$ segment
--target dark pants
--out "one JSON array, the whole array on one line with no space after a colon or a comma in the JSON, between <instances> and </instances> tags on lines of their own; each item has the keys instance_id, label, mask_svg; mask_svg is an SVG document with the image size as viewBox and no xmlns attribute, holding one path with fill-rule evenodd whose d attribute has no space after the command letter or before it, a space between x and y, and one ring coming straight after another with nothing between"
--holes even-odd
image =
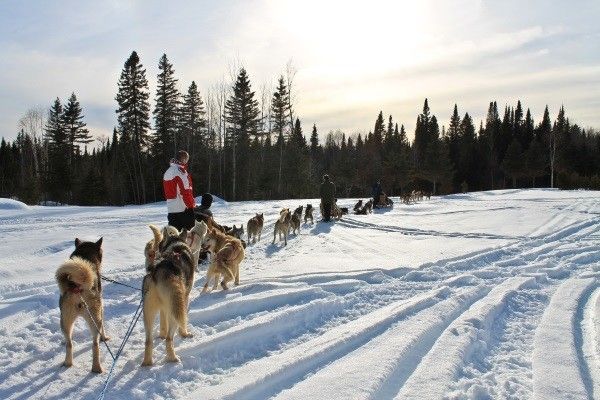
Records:
<instances>
[{"instance_id":1,"label":"dark pants","mask_svg":"<svg viewBox=\"0 0 600 400\"><path fill-rule=\"evenodd\" d=\"M180 231L185 228L185 229L190 230L194 227L195 223L195 218L193 209L189 208L184 211L179 213L168 213L168 224L176 228Z\"/></svg>"},{"instance_id":2,"label":"dark pants","mask_svg":"<svg viewBox=\"0 0 600 400\"><path fill-rule=\"evenodd\" d=\"M331 217L331 212L333 203L331 202L326 202L322 201L323 212L322 219L325 221L330 221Z\"/></svg>"}]
</instances>

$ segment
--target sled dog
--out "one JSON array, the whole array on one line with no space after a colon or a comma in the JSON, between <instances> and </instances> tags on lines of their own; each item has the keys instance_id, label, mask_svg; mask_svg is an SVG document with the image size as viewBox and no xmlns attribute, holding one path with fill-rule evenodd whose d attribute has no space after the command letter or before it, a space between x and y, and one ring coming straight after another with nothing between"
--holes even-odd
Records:
<instances>
[{"instance_id":1,"label":"sled dog","mask_svg":"<svg viewBox=\"0 0 600 400\"><path fill-rule=\"evenodd\" d=\"M100 270L102 259L102 237L96 242L83 242L76 237L75 242L75 251L71 254L70 259L66 261L57 269L55 277L59 287L60 296L59 300L60 316L60 325L66 341L66 355L63 365L70 368L73 364L73 350L72 333L75 320L80 316L86 320L92 337L92 372L99 373L103 371L100 363L99 340L109 340L104 334L102 292Z\"/></svg>"},{"instance_id":2,"label":"sled dog","mask_svg":"<svg viewBox=\"0 0 600 400\"><path fill-rule=\"evenodd\" d=\"M291 228L293 233L295 234L299 233L300 229L301 222L303 209L303 206L299 206L299 207L295 209L294 213L292 214L291 223Z\"/></svg>"},{"instance_id":3,"label":"sled dog","mask_svg":"<svg viewBox=\"0 0 600 400\"><path fill-rule=\"evenodd\" d=\"M202 220L201 222L195 221L194 227L188 232L187 239L187 243L193 255L193 260L194 266L198 265L199 258L201 250L203 240L208 230L207 225Z\"/></svg>"},{"instance_id":4,"label":"sled dog","mask_svg":"<svg viewBox=\"0 0 600 400\"><path fill-rule=\"evenodd\" d=\"M311 204L307 204L305 211L304 218L304 223L306 224L309 218L311 220L311 224L314 224L313 215L313 208Z\"/></svg>"},{"instance_id":5,"label":"sled dog","mask_svg":"<svg viewBox=\"0 0 600 400\"><path fill-rule=\"evenodd\" d=\"M264 217L263 213L257 214L248 221L247 226L247 239L249 244L251 239L253 240L252 243L256 243L257 239L260 241L262 231L264 222Z\"/></svg>"},{"instance_id":6,"label":"sled dog","mask_svg":"<svg viewBox=\"0 0 600 400\"><path fill-rule=\"evenodd\" d=\"M220 284L224 290L228 289L227 284L233 280L235 286L239 285L239 266L245 256L245 251L240 240L236 238L229 236L215 229L208 231L203 243L203 250L210 252L213 256L207 271L206 282L201 293L207 292L211 281L214 280L213 290L217 288L221 275L223 279Z\"/></svg>"},{"instance_id":7,"label":"sled dog","mask_svg":"<svg viewBox=\"0 0 600 400\"><path fill-rule=\"evenodd\" d=\"M355 205L353 209L353 210L356 214L359 210L361 210L363 206L363 201L361 198Z\"/></svg>"},{"instance_id":8,"label":"sled dog","mask_svg":"<svg viewBox=\"0 0 600 400\"><path fill-rule=\"evenodd\" d=\"M227 234L234 237L238 239L241 239L244 233L244 229L242 223L239 228L235 225L226 231Z\"/></svg>"},{"instance_id":9,"label":"sled dog","mask_svg":"<svg viewBox=\"0 0 600 400\"><path fill-rule=\"evenodd\" d=\"M278 233L280 241L283 237L285 245L287 245L287 237L289 234L292 216L288 208L285 208L280 211L280 218L276 221L274 229L274 235L272 244L274 244Z\"/></svg>"},{"instance_id":10,"label":"sled dog","mask_svg":"<svg viewBox=\"0 0 600 400\"><path fill-rule=\"evenodd\" d=\"M154 225L149 225L154 237L150 240L147 243L144 250L146 271L149 272L149 267L153 264L154 260L159 257L159 247L164 238L171 236L175 236L179 234L176 228L170 226L166 226L161 230Z\"/></svg>"},{"instance_id":11,"label":"sled dog","mask_svg":"<svg viewBox=\"0 0 600 400\"><path fill-rule=\"evenodd\" d=\"M178 236L170 236L161 242L160 251L160 258L156 259L148 274L144 278L143 282L144 302L143 306L144 324L146 334L144 358L141 366L148 366L153 364L153 327L156 314L160 312L160 336L166 338L166 361L171 362L180 361L174 352L173 339L176 329L182 337L192 337L187 331L187 316L189 295L194 281L195 266L193 262L194 258L190 249L186 242L189 233L184 229Z\"/></svg>"},{"instance_id":12,"label":"sled dog","mask_svg":"<svg viewBox=\"0 0 600 400\"><path fill-rule=\"evenodd\" d=\"M363 207L364 211L365 214L372 213L373 203L372 199L368 200Z\"/></svg>"}]
</instances>

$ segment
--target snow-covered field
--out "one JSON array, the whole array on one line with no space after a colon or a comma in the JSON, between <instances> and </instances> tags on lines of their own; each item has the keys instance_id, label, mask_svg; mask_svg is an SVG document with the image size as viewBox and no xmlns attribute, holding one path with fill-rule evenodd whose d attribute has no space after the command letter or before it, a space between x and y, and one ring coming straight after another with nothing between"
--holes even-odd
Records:
<instances>
[{"instance_id":1,"label":"snow-covered field","mask_svg":"<svg viewBox=\"0 0 600 400\"><path fill-rule=\"evenodd\" d=\"M200 296L206 265L202 265L190 301L190 324L194 338L174 340L181 364L164 364L164 342L157 338L154 367L140 368L145 339L142 322L138 323L117 365L107 393L107 399L190 398L265 399L363 399L514 398L561 399L600 398L600 191L508 190L436 197L413 205L401 205L366 216L350 216L331 224L303 225L299 235L290 239L287 246L271 244L273 227L279 209L317 201L221 202L213 207L217 220L225 224L244 223L256 212L265 212L266 221L262 242L247 249L239 287ZM17 203L0 199L0 399L42 399L97 398L107 374L91 374L91 341L83 319L76 324L74 339L75 366L69 369L62 367L64 344L59 325L58 293L54 278L55 269L72 251L74 238L95 239L104 236L104 275L139 288L143 275L143 245L152 236L147 224L164 224L165 204L123 207L22 207ZM106 329L112 349L116 349L139 302L140 293L126 287L104 283ZM110 356L102 345L102 362L106 371L110 366ZM339 202L352 208L353 199Z\"/></svg>"}]
</instances>

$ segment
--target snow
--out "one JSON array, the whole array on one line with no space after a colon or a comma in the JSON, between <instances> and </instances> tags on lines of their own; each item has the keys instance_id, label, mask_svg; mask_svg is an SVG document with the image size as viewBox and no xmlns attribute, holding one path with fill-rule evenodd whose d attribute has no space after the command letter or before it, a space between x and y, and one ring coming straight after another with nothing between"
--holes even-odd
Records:
<instances>
[{"instance_id":1,"label":"snow","mask_svg":"<svg viewBox=\"0 0 600 400\"><path fill-rule=\"evenodd\" d=\"M26 210L30 208L26 204L16 200L4 198L0 198L0 210Z\"/></svg>"},{"instance_id":2,"label":"snow","mask_svg":"<svg viewBox=\"0 0 600 400\"><path fill-rule=\"evenodd\" d=\"M249 399L278 398L394 399L591 398L600 396L600 192L537 189L495 191L441 196L406 206L395 200L395 207L364 216L347 215L339 223L302 225L300 235L290 237L287 247L278 241L272 245L273 226L280 208L319 203L317 199L272 201L227 202L215 197L212 209L219 223L230 225L244 223L257 212L265 212L265 228L261 242L248 247L239 287L200 296L206 265L201 265L190 301L189 324L194 337L174 339L181 364L163 363L164 341L155 339L157 363L151 368L140 368L144 344L143 324L138 323L117 365L106 396L112 399L180 398ZM91 374L91 341L83 319L76 323L74 334L74 367L63 368L64 344L59 324L58 292L53 273L73 249L75 237L92 240L104 237L104 275L139 288L144 274L143 247L152 236L147 224L165 224L165 202L139 206L116 207L28 206L13 200L0 200L0 398L96 399L108 373ZM117 348L141 297L137 291L106 282L104 289L106 329L112 350ZM101 360L106 371L111 366L109 353L101 346ZM340 199L340 205L351 208L357 199Z\"/></svg>"}]
</instances>

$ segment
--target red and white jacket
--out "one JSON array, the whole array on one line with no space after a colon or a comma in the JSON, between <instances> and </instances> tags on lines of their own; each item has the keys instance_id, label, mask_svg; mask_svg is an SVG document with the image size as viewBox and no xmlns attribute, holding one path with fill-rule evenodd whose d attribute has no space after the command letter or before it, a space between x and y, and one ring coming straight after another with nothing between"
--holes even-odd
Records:
<instances>
[{"instance_id":1,"label":"red and white jacket","mask_svg":"<svg viewBox=\"0 0 600 400\"><path fill-rule=\"evenodd\" d=\"M167 203L168 213L177 213L185 211L186 208L195 208L195 201L193 194L192 178L187 170L187 166L176 162L177 161L171 161L170 166L165 173L163 179L163 187L164 193Z\"/></svg>"}]
</instances>

